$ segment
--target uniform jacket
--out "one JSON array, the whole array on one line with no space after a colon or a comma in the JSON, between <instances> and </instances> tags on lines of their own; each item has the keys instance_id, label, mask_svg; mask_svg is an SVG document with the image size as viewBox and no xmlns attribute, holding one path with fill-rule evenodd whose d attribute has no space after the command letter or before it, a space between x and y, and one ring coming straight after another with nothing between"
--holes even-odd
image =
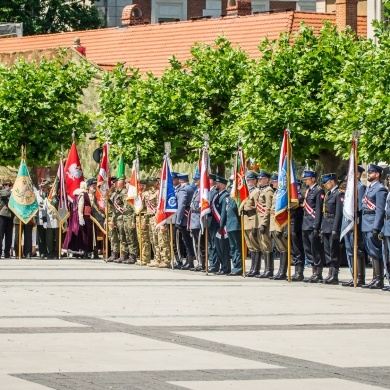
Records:
<instances>
[{"instance_id":1,"label":"uniform jacket","mask_svg":"<svg viewBox=\"0 0 390 390\"><path fill-rule=\"evenodd\" d=\"M229 195L227 191L223 189L223 191L218 192L218 194L214 199L212 205L211 203L212 217L212 226L216 228L216 229L225 227L225 224L223 224L222 215L223 209L225 208L226 204L226 199ZM218 222L215 217L213 211L213 207L217 211L220 216L220 221Z\"/></svg>"},{"instance_id":2,"label":"uniform jacket","mask_svg":"<svg viewBox=\"0 0 390 390\"><path fill-rule=\"evenodd\" d=\"M8 196L2 196L0 200L0 216L12 218L14 217L14 213L8 208L9 196L7 195ZM3 190L2 191L5 195L6 191L7 190ZM8 192L6 193L8 194ZM9 193L10 195L10 192Z\"/></svg>"},{"instance_id":3,"label":"uniform jacket","mask_svg":"<svg viewBox=\"0 0 390 390\"><path fill-rule=\"evenodd\" d=\"M234 199L229 196L225 197L225 204L222 205L221 225L226 226L227 233L228 232L241 230L241 224L240 217L238 213L238 209L237 204Z\"/></svg>"},{"instance_id":4,"label":"uniform jacket","mask_svg":"<svg viewBox=\"0 0 390 390\"><path fill-rule=\"evenodd\" d=\"M339 190L338 186L337 186L326 193L324 200L322 224L321 228L323 233L329 234L333 231L340 233L343 211L344 192Z\"/></svg>"},{"instance_id":5,"label":"uniform jacket","mask_svg":"<svg viewBox=\"0 0 390 390\"><path fill-rule=\"evenodd\" d=\"M381 231L386 237L390 237L390 194L389 192L386 198L385 213L385 217L383 226Z\"/></svg>"},{"instance_id":6,"label":"uniform jacket","mask_svg":"<svg viewBox=\"0 0 390 390\"><path fill-rule=\"evenodd\" d=\"M305 208L303 218L302 229L303 231L314 230L320 230L322 218L323 203L324 197L324 190L316 183L313 187L308 189L305 196L305 203L313 209L314 215L310 214Z\"/></svg>"},{"instance_id":7,"label":"uniform jacket","mask_svg":"<svg viewBox=\"0 0 390 390\"><path fill-rule=\"evenodd\" d=\"M269 227L270 223L270 217L271 213L272 201L274 194L272 187L268 185L261 187L259 192L256 219L256 227L258 228L261 226Z\"/></svg>"},{"instance_id":8,"label":"uniform jacket","mask_svg":"<svg viewBox=\"0 0 390 390\"><path fill-rule=\"evenodd\" d=\"M190 208L190 229L200 229L200 213L201 209L200 200L200 193L198 188L194 193L191 203Z\"/></svg>"},{"instance_id":9,"label":"uniform jacket","mask_svg":"<svg viewBox=\"0 0 390 390\"><path fill-rule=\"evenodd\" d=\"M270 232L274 231L277 232L282 232L283 230L275 221L275 209L277 194L277 189L274 193L272 200L271 208L270 213Z\"/></svg>"},{"instance_id":10,"label":"uniform jacket","mask_svg":"<svg viewBox=\"0 0 390 390\"><path fill-rule=\"evenodd\" d=\"M179 224L181 226L187 226L187 218L191 203L194 192L193 187L188 183L183 183L177 193L177 199L178 209L176 217L176 224Z\"/></svg>"},{"instance_id":11,"label":"uniform jacket","mask_svg":"<svg viewBox=\"0 0 390 390\"><path fill-rule=\"evenodd\" d=\"M211 206L211 204L214 198L218 193L218 192L215 185L214 186L210 188L209 197L209 201ZM212 215L210 212L208 215L208 227L211 228L212 220Z\"/></svg>"},{"instance_id":12,"label":"uniform jacket","mask_svg":"<svg viewBox=\"0 0 390 390\"><path fill-rule=\"evenodd\" d=\"M156 212L152 210L151 206L156 210L157 210L158 202L158 190L152 189L150 190L145 192L143 197L145 201L147 209L147 214L150 215L155 215Z\"/></svg>"},{"instance_id":13,"label":"uniform jacket","mask_svg":"<svg viewBox=\"0 0 390 390\"><path fill-rule=\"evenodd\" d=\"M374 183L367 187L364 198L362 202L362 232L369 232L375 229L380 231L382 229L384 220L385 212L385 208L388 191L383 185L380 181ZM367 200L375 205L375 209L374 213L372 213L366 202L365 197ZM369 212L366 215L365 212Z\"/></svg>"},{"instance_id":14,"label":"uniform jacket","mask_svg":"<svg viewBox=\"0 0 390 390\"><path fill-rule=\"evenodd\" d=\"M239 211L240 213L243 212L244 218L244 230L248 230L252 229L256 227L256 205L260 191L257 187L253 187L248 190L250 191L249 196L241 205Z\"/></svg>"},{"instance_id":15,"label":"uniform jacket","mask_svg":"<svg viewBox=\"0 0 390 390\"><path fill-rule=\"evenodd\" d=\"M38 211L36 215L36 224L39 225L43 225L44 222L47 222L47 205L46 201L47 197L47 194L41 191L38 191L37 193Z\"/></svg>"},{"instance_id":16,"label":"uniform jacket","mask_svg":"<svg viewBox=\"0 0 390 390\"><path fill-rule=\"evenodd\" d=\"M298 193L298 197L299 207L296 208L291 210L291 221L290 219L291 225L291 232L298 234L302 231L302 227L304 211L304 197L300 191Z\"/></svg>"}]
</instances>

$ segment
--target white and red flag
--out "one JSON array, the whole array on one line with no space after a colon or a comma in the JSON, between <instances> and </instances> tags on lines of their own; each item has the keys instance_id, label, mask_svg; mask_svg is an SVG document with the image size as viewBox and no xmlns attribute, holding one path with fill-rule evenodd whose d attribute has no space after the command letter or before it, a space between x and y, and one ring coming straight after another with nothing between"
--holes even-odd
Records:
<instances>
[{"instance_id":1,"label":"white and red flag","mask_svg":"<svg viewBox=\"0 0 390 390\"><path fill-rule=\"evenodd\" d=\"M246 183L245 172L245 160L244 153L241 147L239 147L237 152L234 170L233 173L233 185L232 190L230 196L236 201L238 209L242 205L249 196L249 190Z\"/></svg>"},{"instance_id":2,"label":"white and red flag","mask_svg":"<svg viewBox=\"0 0 390 390\"><path fill-rule=\"evenodd\" d=\"M200 187L199 191L200 201L201 206L200 217L201 231L203 232L204 228L204 224L205 216L211 212L210 201L209 197L210 191L210 180L208 168L209 166L209 156L207 151L207 147L203 147L201 160L200 165Z\"/></svg>"},{"instance_id":3,"label":"white and red flag","mask_svg":"<svg viewBox=\"0 0 390 390\"><path fill-rule=\"evenodd\" d=\"M80 183L85 180L84 179L80 161L75 142L73 141L66 161L64 170L65 170L66 193L70 202L73 202L74 197L73 192L80 187Z\"/></svg>"},{"instance_id":4,"label":"white and red flag","mask_svg":"<svg viewBox=\"0 0 390 390\"><path fill-rule=\"evenodd\" d=\"M174 188L169 160L169 156L165 154L164 158L163 165L161 173L159 193L156 216L156 228L157 228L165 224L176 214L177 210L177 201Z\"/></svg>"},{"instance_id":5,"label":"white and red flag","mask_svg":"<svg viewBox=\"0 0 390 390\"><path fill-rule=\"evenodd\" d=\"M103 154L99 171L97 179L97 188L96 193L97 203L100 209L104 212L106 205L106 194L110 187L111 187L111 183L109 169L109 144L110 143L106 142L103 147Z\"/></svg>"}]
</instances>

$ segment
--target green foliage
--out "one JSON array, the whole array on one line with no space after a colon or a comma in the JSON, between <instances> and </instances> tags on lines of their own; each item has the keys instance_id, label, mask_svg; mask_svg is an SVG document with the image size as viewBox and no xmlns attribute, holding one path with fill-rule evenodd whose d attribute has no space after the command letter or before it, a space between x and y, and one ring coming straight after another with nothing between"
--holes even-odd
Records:
<instances>
[{"instance_id":1,"label":"green foliage","mask_svg":"<svg viewBox=\"0 0 390 390\"><path fill-rule=\"evenodd\" d=\"M103 21L100 17L97 8L92 5L85 5L84 2L77 0L68 0L65 2L62 0L2 0L0 10L0 20L10 22L23 22L24 35L46 34L58 32L83 30L99 28L103 26Z\"/></svg>"},{"instance_id":2,"label":"green foliage","mask_svg":"<svg viewBox=\"0 0 390 390\"><path fill-rule=\"evenodd\" d=\"M78 108L83 93L82 89L87 87L95 71L88 63L83 61L78 64L59 56L53 60L42 59L39 63L35 62L27 62L23 59L17 60L13 66L9 67L0 65L0 157L3 164L17 165L19 161L21 146L25 145L27 149L28 164L45 166L57 160L59 151L62 144L66 148L70 143L73 129L75 129L77 138L91 130L91 121L89 115L80 113Z\"/></svg>"},{"instance_id":3,"label":"green foliage","mask_svg":"<svg viewBox=\"0 0 390 390\"><path fill-rule=\"evenodd\" d=\"M164 152L164 142L170 141L172 146L171 158L175 163L183 160L192 161L198 159L198 149L202 147L204 134L209 133L213 163L223 162L231 158L238 137L230 131L230 119L229 104L236 87L248 73L250 65L247 54L239 49L233 47L226 38L219 37L213 45L195 44L191 51L191 59L181 63L174 57L170 59L170 66L159 79L150 74L142 77L132 69L126 69L121 66L117 67L113 73L106 75L103 83L100 100L105 130L109 132L113 144L122 143L123 152L129 162L134 158L137 143L141 146L140 160L144 166L159 166ZM102 131L100 137L104 138Z\"/></svg>"}]
</instances>

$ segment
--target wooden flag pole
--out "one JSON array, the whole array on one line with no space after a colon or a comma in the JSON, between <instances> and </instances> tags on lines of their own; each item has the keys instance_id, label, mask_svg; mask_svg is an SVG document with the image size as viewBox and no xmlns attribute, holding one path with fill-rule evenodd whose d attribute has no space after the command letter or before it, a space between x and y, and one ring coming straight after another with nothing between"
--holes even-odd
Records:
<instances>
[{"instance_id":1,"label":"wooden flag pole","mask_svg":"<svg viewBox=\"0 0 390 390\"><path fill-rule=\"evenodd\" d=\"M246 256L244 230L244 216L242 213L240 217L241 219L241 242L242 260L242 270L243 274L242 274L245 278L246 274L246 263L245 265L246 260Z\"/></svg>"},{"instance_id":2,"label":"wooden flag pole","mask_svg":"<svg viewBox=\"0 0 390 390\"><path fill-rule=\"evenodd\" d=\"M19 260L22 259L21 246L22 248L22 226L23 222L20 220L19 221L18 241L18 254L19 254L18 258Z\"/></svg>"},{"instance_id":3,"label":"wooden flag pole","mask_svg":"<svg viewBox=\"0 0 390 390\"><path fill-rule=\"evenodd\" d=\"M358 251L358 237L357 214L358 204L357 173L357 169L358 165L357 158L358 155L357 150L357 138L353 139L354 157L354 174L355 172L354 181L354 229L353 238L354 236L353 243L354 247L353 248L353 271L354 287L357 288L357 273Z\"/></svg>"},{"instance_id":4,"label":"wooden flag pole","mask_svg":"<svg viewBox=\"0 0 390 390\"><path fill-rule=\"evenodd\" d=\"M204 218L204 222L206 223L205 228L205 261L206 271L206 275L208 275L209 254L208 249L208 221L206 216L202 218Z\"/></svg>"},{"instance_id":5,"label":"wooden flag pole","mask_svg":"<svg viewBox=\"0 0 390 390\"><path fill-rule=\"evenodd\" d=\"M170 220L170 241L171 259L171 269L174 270L174 253L173 236L173 228L172 217Z\"/></svg>"},{"instance_id":6,"label":"wooden flag pole","mask_svg":"<svg viewBox=\"0 0 390 390\"><path fill-rule=\"evenodd\" d=\"M291 282L291 217L290 213L291 207L291 189L290 185L291 181L291 172L290 168L291 160L290 134L288 130L287 145L287 199L288 197L287 214L288 217L287 222L287 229L288 235L287 240L287 278L288 282Z\"/></svg>"},{"instance_id":7,"label":"wooden flag pole","mask_svg":"<svg viewBox=\"0 0 390 390\"><path fill-rule=\"evenodd\" d=\"M62 246L62 222L59 218L59 227L58 244L58 259L60 259L62 258L61 254Z\"/></svg>"}]
</instances>

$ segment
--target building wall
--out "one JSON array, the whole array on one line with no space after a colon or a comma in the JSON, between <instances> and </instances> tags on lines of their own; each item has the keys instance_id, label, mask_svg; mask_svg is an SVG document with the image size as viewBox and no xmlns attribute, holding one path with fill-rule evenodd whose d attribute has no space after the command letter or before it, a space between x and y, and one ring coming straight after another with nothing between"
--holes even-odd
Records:
<instances>
[{"instance_id":1,"label":"building wall","mask_svg":"<svg viewBox=\"0 0 390 390\"><path fill-rule=\"evenodd\" d=\"M192 1L188 1L187 10L187 19L191 19L191 17L196 17L203 16L203 11L206 7L206 0L190 0Z\"/></svg>"},{"instance_id":2,"label":"building wall","mask_svg":"<svg viewBox=\"0 0 390 390\"><path fill-rule=\"evenodd\" d=\"M317 2L317 12L321 12L334 13L336 12L336 0L321 0ZM358 3L358 15L361 16L367 16L367 0L359 0Z\"/></svg>"}]
</instances>

